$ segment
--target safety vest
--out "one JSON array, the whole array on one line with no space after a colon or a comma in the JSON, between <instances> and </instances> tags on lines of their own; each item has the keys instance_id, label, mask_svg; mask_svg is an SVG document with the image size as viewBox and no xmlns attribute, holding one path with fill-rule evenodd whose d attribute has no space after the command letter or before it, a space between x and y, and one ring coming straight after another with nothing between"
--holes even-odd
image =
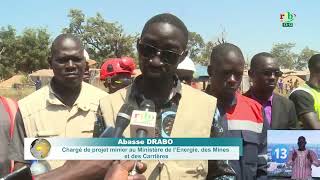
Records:
<instances>
[{"instance_id":1,"label":"safety vest","mask_svg":"<svg viewBox=\"0 0 320 180\"><path fill-rule=\"evenodd\" d=\"M320 92L319 92L311 87L305 83L305 84L295 89L291 92L291 94L296 91L299 90L300 90L304 91L308 93L313 97L314 101L314 108L318 116L319 121L320 119Z\"/></svg>"},{"instance_id":2,"label":"safety vest","mask_svg":"<svg viewBox=\"0 0 320 180\"><path fill-rule=\"evenodd\" d=\"M181 137L179 138L200 137L206 138L210 137L212 121L216 107L216 98L208 95L189 86L182 84L181 95L174 124L170 137L174 138ZM149 160L151 161L144 161L148 167L145 173L147 179L158 180L168 180L181 179L185 180L206 179L208 171L208 160L198 160L160 161ZM129 86L116 92L100 100L100 105L103 116L106 121L107 125L114 126L116 117L120 108L128 99L132 86ZM130 137L130 128L127 128L124 132L124 137Z\"/></svg>"},{"instance_id":3,"label":"safety vest","mask_svg":"<svg viewBox=\"0 0 320 180\"><path fill-rule=\"evenodd\" d=\"M262 106L257 102L238 93L236 95L237 101L236 105L235 105L226 113L228 122L228 130L247 130L252 131L257 133L261 133L263 128L263 125Z\"/></svg>"}]
</instances>

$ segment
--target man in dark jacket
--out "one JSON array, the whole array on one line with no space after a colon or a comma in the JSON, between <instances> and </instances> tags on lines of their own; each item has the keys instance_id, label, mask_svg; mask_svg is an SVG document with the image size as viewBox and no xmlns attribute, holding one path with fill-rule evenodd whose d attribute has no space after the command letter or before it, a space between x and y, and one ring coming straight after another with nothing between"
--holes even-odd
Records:
<instances>
[{"instance_id":1,"label":"man in dark jacket","mask_svg":"<svg viewBox=\"0 0 320 180\"><path fill-rule=\"evenodd\" d=\"M260 103L263 107L266 118L271 129L297 129L297 118L295 109L294 105L292 101L273 92L277 84L278 78L282 76L282 72L280 70L279 65L274 57L269 53L263 52L257 54L252 58L249 73L249 75L252 81L252 87L244 95L255 100Z\"/></svg>"}]
</instances>

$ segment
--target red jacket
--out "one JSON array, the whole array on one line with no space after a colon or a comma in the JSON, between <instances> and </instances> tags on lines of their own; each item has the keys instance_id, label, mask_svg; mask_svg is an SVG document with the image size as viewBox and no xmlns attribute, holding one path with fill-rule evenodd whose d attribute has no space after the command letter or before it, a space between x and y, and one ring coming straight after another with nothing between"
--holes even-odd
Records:
<instances>
[{"instance_id":1,"label":"red jacket","mask_svg":"<svg viewBox=\"0 0 320 180\"><path fill-rule=\"evenodd\" d=\"M262 132L264 119L263 118L262 106L257 102L240 94L241 93L236 93L236 95L237 103L226 113L228 122L228 130L247 130L252 131L257 133L261 133Z\"/></svg>"}]
</instances>

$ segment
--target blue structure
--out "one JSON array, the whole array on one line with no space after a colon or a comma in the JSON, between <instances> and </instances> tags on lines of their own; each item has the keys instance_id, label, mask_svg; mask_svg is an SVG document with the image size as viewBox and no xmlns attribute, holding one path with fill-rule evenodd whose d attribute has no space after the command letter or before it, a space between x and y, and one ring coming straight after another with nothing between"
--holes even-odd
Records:
<instances>
[{"instance_id":1,"label":"blue structure","mask_svg":"<svg viewBox=\"0 0 320 180\"><path fill-rule=\"evenodd\" d=\"M195 67L196 68L196 72L194 74L194 79L197 81L207 81L209 78L209 76L207 72L207 66L204 66L200 64L196 64Z\"/></svg>"}]
</instances>

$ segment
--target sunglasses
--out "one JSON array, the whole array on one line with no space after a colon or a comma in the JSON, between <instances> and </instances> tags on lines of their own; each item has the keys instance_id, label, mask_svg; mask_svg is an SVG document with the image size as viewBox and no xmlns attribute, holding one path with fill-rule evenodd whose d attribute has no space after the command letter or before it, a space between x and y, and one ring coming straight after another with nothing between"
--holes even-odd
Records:
<instances>
[{"instance_id":1,"label":"sunglasses","mask_svg":"<svg viewBox=\"0 0 320 180\"><path fill-rule=\"evenodd\" d=\"M119 84L117 85L124 84L128 85L132 83L133 79L131 78L121 78L123 79L119 79L115 80L111 79L111 83L114 84Z\"/></svg>"},{"instance_id":2,"label":"sunglasses","mask_svg":"<svg viewBox=\"0 0 320 180\"><path fill-rule=\"evenodd\" d=\"M155 47L151 45L139 41L138 44L138 50L141 54L143 56L148 58L152 58L156 56L159 56L161 61L166 64L175 65L178 63L180 56L182 56L185 51L181 52L180 54L176 52L169 50L162 50Z\"/></svg>"},{"instance_id":3,"label":"sunglasses","mask_svg":"<svg viewBox=\"0 0 320 180\"><path fill-rule=\"evenodd\" d=\"M279 70L266 70L264 71L260 71L263 75L267 76L271 76L274 75L276 77L281 77L283 74L283 72Z\"/></svg>"}]
</instances>

